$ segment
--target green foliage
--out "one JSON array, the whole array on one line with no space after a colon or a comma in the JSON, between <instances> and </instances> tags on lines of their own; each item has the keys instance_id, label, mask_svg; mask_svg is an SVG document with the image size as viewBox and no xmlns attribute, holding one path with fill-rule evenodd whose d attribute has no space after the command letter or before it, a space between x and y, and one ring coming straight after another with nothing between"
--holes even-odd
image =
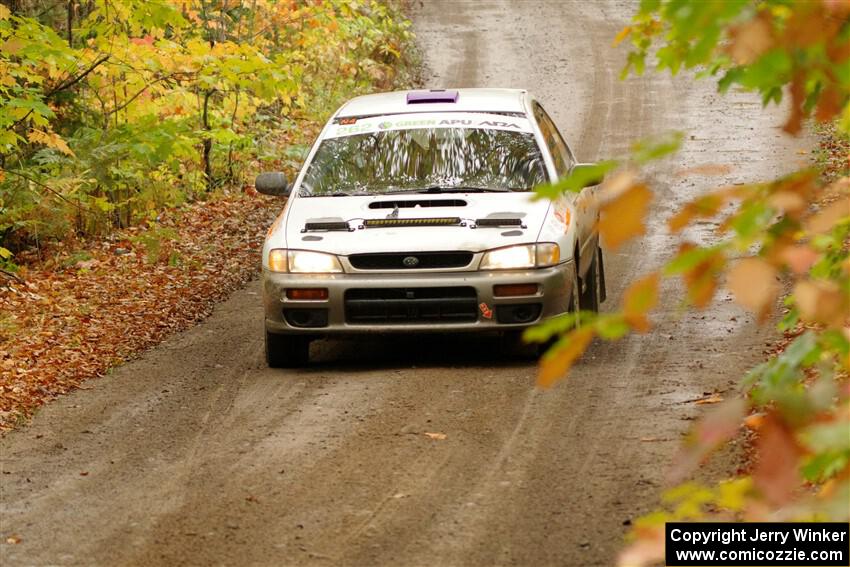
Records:
<instances>
[{"instance_id":1,"label":"green foliage","mask_svg":"<svg viewBox=\"0 0 850 567\"><path fill-rule=\"evenodd\" d=\"M93 235L154 218L161 209L204 197L212 190L245 184L261 167L295 169L312 132L302 126L325 120L341 101L363 91L389 87L396 82L411 40L410 25L394 5L358 0L335 0L304 4L270 0L251 1L98 0L77 4L71 31L65 26L65 3L48 3L29 13L22 9L14 14L0 5L0 147L0 243L12 251L40 238L61 238L71 232Z\"/></svg>"}]
</instances>

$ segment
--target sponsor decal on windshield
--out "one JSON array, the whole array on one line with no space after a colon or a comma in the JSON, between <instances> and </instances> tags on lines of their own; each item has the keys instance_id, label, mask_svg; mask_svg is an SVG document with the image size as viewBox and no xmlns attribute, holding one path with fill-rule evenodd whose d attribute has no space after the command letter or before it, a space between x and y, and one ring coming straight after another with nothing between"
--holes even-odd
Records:
<instances>
[{"instance_id":1,"label":"sponsor decal on windshield","mask_svg":"<svg viewBox=\"0 0 850 567\"><path fill-rule=\"evenodd\" d=\"M332 126L326 137L331 138L384 131L425 128L473 128L507 130L530 133L532 128L526 118L470 113L454 113L450 116L442 115L423 117L380 117L358 120L357 123L341 122Z\"/></svg>"}]
</instances>

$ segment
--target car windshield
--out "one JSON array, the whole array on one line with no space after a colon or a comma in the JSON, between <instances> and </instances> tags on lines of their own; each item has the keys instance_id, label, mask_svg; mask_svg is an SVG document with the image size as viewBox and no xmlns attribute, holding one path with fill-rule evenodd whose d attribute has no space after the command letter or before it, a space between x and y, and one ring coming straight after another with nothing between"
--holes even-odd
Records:
<instances>
[{"instance_id":1,"label":"car windshield","mask_svg":"<svg viewBox=\"0 0 850 567\"><path fill-rule=\"evenodd\" d=\"M325 139L321 144L313 158L302 182L299 194L303 196L362 195L413 192L488 191L528 191L546 180L543 158L532 133L493 129L467 128L418 128L383 131Z\"/></svg>"}]
</instances>

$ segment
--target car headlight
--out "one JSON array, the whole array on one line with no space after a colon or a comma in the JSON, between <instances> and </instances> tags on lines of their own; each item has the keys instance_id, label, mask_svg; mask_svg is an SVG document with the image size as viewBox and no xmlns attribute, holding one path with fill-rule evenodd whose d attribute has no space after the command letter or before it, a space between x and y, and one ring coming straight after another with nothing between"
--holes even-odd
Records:
<instances>
[{"instance_id":1,"label":"car headlight","mask_svg":"<svg viewBox=\"0 0 850 567\"><path fill-rule=\"evenodd\" d=\"M558 264L560 260L560 247L554 243L539 243L537 244L517 245L491 250L484 254L479 269L484 270L521 269L546 267Z\"/></svg>"},{"instance_id":2,"label":"car headlight","mask_svg":"<svg viewBox=\"0 0 850 567\"><path fill-rule=\"evenodd\" d=\"M335 255L311 251L298 250L274 249L269 252L268 266L270 270L274 272L305 273L339 273L343 271L339 261Z\"/></svg>"}]
</instances>

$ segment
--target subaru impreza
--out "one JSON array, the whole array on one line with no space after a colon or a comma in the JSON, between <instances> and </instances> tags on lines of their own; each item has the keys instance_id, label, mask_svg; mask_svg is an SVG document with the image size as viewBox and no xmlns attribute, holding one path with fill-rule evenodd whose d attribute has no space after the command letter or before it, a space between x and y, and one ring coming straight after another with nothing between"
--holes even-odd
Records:
<instances>
[{"instance_id":1,"label":"subaru impreza","mask_svg":"<svg viewBox=\"0 0 850 567\"><path fill-rule=\"evenodd\" d=\"M371 333L496 332L515 337L526 327L573 310L596 310L605 297L603 258L595 228L599 216L593 193L596 180L579 192L565 194L555 201L535 198L534 187L564 178L583 168L540 103L528 91L509 89L409 90L363 96L348 101L330 119L313 145L297 178L291 184L281 172L261 173L255 183L259 193L288 197L281 213L269 231L262 252L262 291L264 304L266 357L270 367L296 367L308 363L310 342L317 338Z\"/></svg>"}]
</instances>

